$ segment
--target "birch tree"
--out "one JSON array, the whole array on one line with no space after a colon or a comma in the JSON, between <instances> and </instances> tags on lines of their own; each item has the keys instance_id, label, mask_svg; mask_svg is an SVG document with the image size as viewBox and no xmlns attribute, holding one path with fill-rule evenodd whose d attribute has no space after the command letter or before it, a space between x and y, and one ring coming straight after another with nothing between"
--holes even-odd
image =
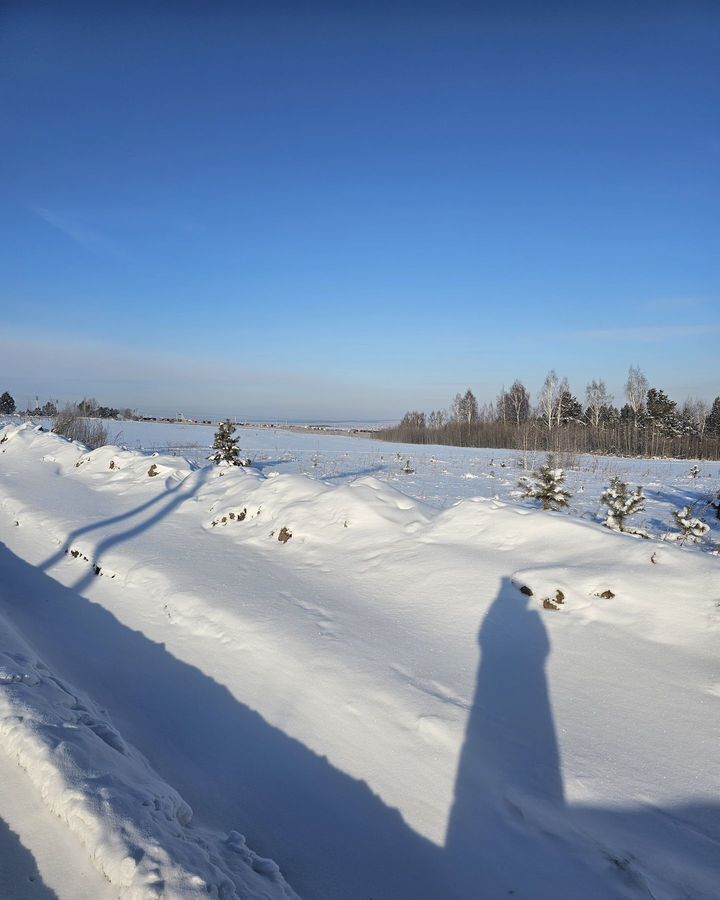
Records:
<instances>
[{"instance_id":1,"label":"birch tree","mask_svg":"<svg viewBox=\"0 0 720 900\"><path fill-rule=\"evenodd\" d=\"M520 380L516 380L511 387L509 393L509 397L517 425L528 420L530 412L530 394Z\"/></svg>"},{"instance_id":2,"label":"birch tree","mask_svg":"<svg viewBox=\"0 0 720 900\"><path fill-rule=\"evenodd\" d=\"M614 399L612 395L608 393L605 383L602 379L591 381L586 388L586 407L588 420L592 426L597 427L600 425L602 415L604 410L610 408Z\"/></svg>"},{"instance_id":3,"label":"birch tree","mask_svg":"<svg viewBox=\"0 0 720 900\"><path fill-rule=\"evenodd\" d=\"M640 417L644 409L649 383L647 379L638 367L630 366L625 389L626 397L628 403L633 413L634 423L636 427Z\"/></svg>"},{"instance_id":4,"label":"birch tree","mask_svg":"<svg viewBox=\"0 0 720 900\"><path fill-rule=\"evenodd\" d=\"M557 410L559 395L559 379L554 369L552 369L548 372L539 395L539 404L541 416L547 425L548 431L552 430L553 425Z\"/></svg>"}]
</instances>

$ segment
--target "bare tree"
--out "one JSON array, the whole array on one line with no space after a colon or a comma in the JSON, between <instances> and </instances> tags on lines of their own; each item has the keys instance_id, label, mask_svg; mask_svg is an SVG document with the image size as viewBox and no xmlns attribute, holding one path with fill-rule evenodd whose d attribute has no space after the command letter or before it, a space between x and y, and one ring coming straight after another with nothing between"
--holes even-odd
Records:
<instances>
[{"instance_id":1,"label":"bare tree","mask_svg":"<svg viewBox=\"0 0 720 900\"><path fill-rule=\"evenodd\" d=\"M692 430L701 437L703 437L710 406L701 399L688 397L683 404L682 413L682 420L687 423Z\"/></svg>"},{"instance_id":2,"label":"bare tree","mask_svg":"<svg viewBox=\"0 0 720 900\"><path fill-rule=\"evenodd\" d=\"M406 413L401 422L401 427L406 427L411 428L422 429L426 429L426 417L424 412L416 411L411 411Z\"/></svg>"},{"instance_id":3,"label":"bare tree","mask_svg":"<svg viewBox=\"0 0 720 900\"><path fill-rule=\"evenodd\" d=\"M595 427L599 426L604 410L610 408L614 398L607 390L604 380L600 379L598 380L593 380L586 386L586 403L588 418L591 425Z\"/></svg>"},{"instance_id":4,"label":"bare tree","mask_svg":"<svg viewBox=\"0 0 720 900\"><path fill-rule=\"evenodd\" d=\"M472 391L468 388L463 398L463 416L464 420L467 424L471 424L478 419L478 403Z\"/></svg>"},{"instance_id":5,"label":"bare tree","mask_svg":"<svg viewBox=\"0 0 720 900\"><path fill-rule=\"evenodd\" d=\"M499 416L497 412L496 405L491 402L483 404L478 413L478 423L489 423L499 421Z\"/></svg>"},{"instance_id":6,"label":"bare tree","mask_svg":"<svg viewBox=\"0 0 720 900\"><path fill-rule=\"evenodd\" d=\"M509 397L503 385L497 398L495 405L496 420L505 424L510 416L511 410L511 406Z\"/></svg>"},{"instance_id":7,"label":"bare tree","mask_svg":"<svg viewBox=\"0 0 720 900\"><path fill-rule=\"evenodd\" d=\"M528 391L517 378L505 396L508 405L512 412L516 425L528 420L530 412L530 397Z\"/></svg>"},{"instance_id":8,"label":"bare tree","mask_svg":"<svg viewBox=\"0 0 720 900\"><path fill-rule=\"evenodd\" d=\"M539 404L540 414L547 425L548 430L552 429L555 417L557 413L559 394L559 380L557 374L553 368L548 372L539 395Z\"/></svg>"},{"instance_id":9,"label":"bare tree","mask_svg":"<svg viewBox=\"0 0 720 900\"><path fill-rule=\"evenodd\" d=\"M478 407L477 400L469 387L464 396L459 393L456 394L452 404L453 417L459 424L471 424L478 419Z\"/></svg>"},{"instance_id":10,"label":"bare tree","mask_svg":"<svg viewBox=\"0 0 720 900\"><path fill-rule=\"evenodd\" d=\"M625 389L627 401L632 411L634 419L635 426L637 426L640 416L644 408L649 384L647 379L638 367L630 366Z\"/></svg>"},{"instance_id":11,"label":"bare tree","mask_svg":"<svg viewBox=\"0 0 720 900\"><path fill-rule=\"evenodd\" d=\"M457 393L454 398L451 405L452 412L452 416L456 421L460 422L464 419L463 411L464 407L462 394Z\"/></svg>"}]
</instances>

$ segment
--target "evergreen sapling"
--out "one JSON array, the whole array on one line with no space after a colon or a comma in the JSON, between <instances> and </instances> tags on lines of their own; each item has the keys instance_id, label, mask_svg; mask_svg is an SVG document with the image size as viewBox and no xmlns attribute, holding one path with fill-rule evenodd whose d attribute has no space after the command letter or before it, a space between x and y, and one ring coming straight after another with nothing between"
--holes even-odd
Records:
<instances>
[{"instance_id":1,"label":"evergreen sapling","mask_svg":"<svg viewBox=\"0 0 720 900\"><path fill-rule=\"evenodd\" d=\"M673 511L673 517L677 526L681 532L680 541L690 540L692 542L700 541L710 530L708 525L700 519L692 514L692 507L685 506L680 510Z\"/></svg>"},{"instance_id":2,"label":"evergreen sapling","mask_svg":"<svg viewBox=\"0 0 720 900\"><path fill-rule=\"evenodd\" d=\"M522 499L536 499L542 501L543 509L558 510L568 506L571 495L563 486L565 478L563 469L553 467L550 457L547 462L540 467L539 471L533 473L531 477L520 478L519 485L524 491Z\"/></svg>"},{"instance_id":3,"label":"evergreen sapling","mask_svg":"<svg viewBox=\"0 0 720 900\"><path fill-rule=\"evenodd\" d=\"M244 464L239 457L240 448L237 443L238 439L233 436L236 429L229 419L220 424L218 430L215 435L212 449L215 451L208 459L218 465L225 463L229 465L240 466Z\"/></svg>"},{"instance_id":4,"label":"evergreen sapling","mask_svg":"<svg viewBox=\"0 0 720 900\"><path fill-rule=\"evenodd\" d=\"M607 490L603 493L601 500L608 508L605 525L610 528L625 532L625 521L634 514L644 511L645 507L645 499L642 493L642 488L638 486L634 492L629 492L627 483L623 482L619 477L613 477Z\"/></svg>"}]
</instances>

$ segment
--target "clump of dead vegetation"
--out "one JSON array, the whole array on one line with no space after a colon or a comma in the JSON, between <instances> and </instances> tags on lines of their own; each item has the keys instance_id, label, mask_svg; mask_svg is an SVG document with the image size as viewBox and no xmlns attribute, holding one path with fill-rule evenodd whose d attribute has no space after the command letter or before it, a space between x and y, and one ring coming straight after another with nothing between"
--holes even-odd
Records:
<instances>
[{"instance_id":1,"label":"clump of dead vegetation","mask_svg":"<svg viewBox=\"0 0 720 900\"><path fill-rule=\"evenodd\" d=\"M88 418L82 415L79 407L75 404L69 404L59 410L53 418L52 431L73 441L77 441L92 449L106 445L108 441L108 430L101 420Z\"/></svg>"}]
</instances>

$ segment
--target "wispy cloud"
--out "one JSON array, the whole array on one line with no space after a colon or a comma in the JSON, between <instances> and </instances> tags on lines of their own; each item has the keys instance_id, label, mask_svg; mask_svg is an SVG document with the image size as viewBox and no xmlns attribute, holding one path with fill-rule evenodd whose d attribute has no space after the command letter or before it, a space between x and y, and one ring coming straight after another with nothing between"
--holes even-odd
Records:
<instances>
[{"instance_id":1,"label":"wispy cloud","mask_svg":"<svg viewBox=\"0 0 720 900\"><path fill-rule=\"evenodd\" d=\"M40 207L32 207L32 211L49 225L59 231L68 238L95 253L119 257L125 256L122 248L93 228L64 213L60 213Z\"/></svg>"},{"instance_id":2,"label":"wispy cloud","mask_svg":"<svg viewBox=\"0 0 720 900\"><path fill-rule=\"evenodd\" d=\"M720 333L720 324L645 326L624 328L598 329L575 332L575 336L604 341L653 343L683 338L716 334Z\"/></svg>"}]
</instances>

